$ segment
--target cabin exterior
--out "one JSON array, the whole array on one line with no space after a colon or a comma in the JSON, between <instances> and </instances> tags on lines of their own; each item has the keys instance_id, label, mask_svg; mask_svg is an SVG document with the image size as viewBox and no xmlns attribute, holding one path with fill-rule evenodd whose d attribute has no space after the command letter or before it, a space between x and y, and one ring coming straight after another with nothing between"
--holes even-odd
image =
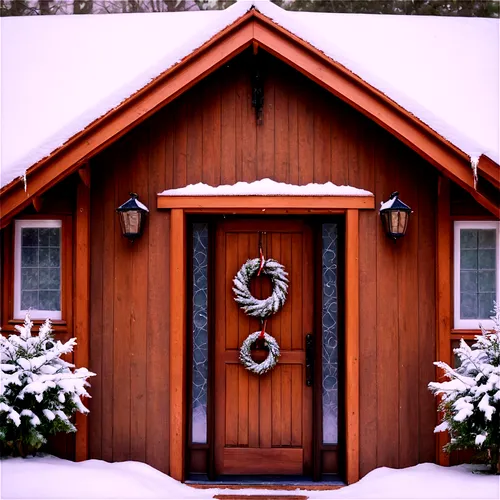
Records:
<instances>
[{"instance_id":1,"label":"cabin exterior","mask_svg":"<svg viewBox=\"0 0 500 500\"><path fill-rule=\"evenodd\" d=\"M216 480L221 477L283 475L354 482L379 466L405 467L425 462L451 463L441 450L447 436L432 433L437 421L436 404L426 385L439 376L433 364L437 358L452 364L452 348L461 337L472 339L493 300L499 300L499 165L484 155L479 161L477 185L468 156L379 93L253 8L184 60L27 171L27 191L19 180L1 188L2 334L10 333L32 300L37 321L50 311L57 339L79 338L73 361L93 371L89 417L77 416L77 435L57 439L50 444L58 455L71 459L138 460L181 480ZM258 320L245 315L234 301L231 282L244 261L258 255L260 244L266 257L280 261L289 273L289 293L284 307L267 322L267 330L278 341L283 355L274 370L260 376L249 373L238 361L238 349L249 334L262 328ZM368 190L373 197L162 197L159 192L201 182L213 186L266 179L297 185L332 182ZM412 210L406 235L394 243L384 232L377 206L397 190ZM116 208L128 199L131 191L149 208L143 234L132 243L123 237ZM268 296L272 288L260 278L252 290L259 298ZM261 116L254 105L256 88L264 93ZM263 86L255 84L256 67L262 76Z\"/></svg>"}]
</instances>

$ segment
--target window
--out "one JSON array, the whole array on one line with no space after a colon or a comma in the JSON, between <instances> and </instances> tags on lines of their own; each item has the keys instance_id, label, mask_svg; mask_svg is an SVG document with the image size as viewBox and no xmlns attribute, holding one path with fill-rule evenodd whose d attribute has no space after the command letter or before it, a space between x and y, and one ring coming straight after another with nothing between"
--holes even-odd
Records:
<instances>
[{"instance_id":1,"label":"window","mask_svg":"<svg viewBox=\"0 0 500 500\"><path fill-rule=\"evenodd\" d=\"M455 222L454 261L454 329L478 329L481 322L487 329L492 326L491 318L494 301L499 301L500 279L499 265L500 259L500 223L491 221L461 222Z\"/></svg>"},{"instance_id":2,"label":"window","mask_svg":"<svg viewBox=\"0 0 500 500\"><path fill-rule=\"evenodd\" d=\"M62 230L62 220L15 220L14 270L14 318L21 320L29 310L32 319L45 319L60 320L62 316L61 311L62 293L61 279L62 257L61 252Z\"/></svg>"}]
</instances>

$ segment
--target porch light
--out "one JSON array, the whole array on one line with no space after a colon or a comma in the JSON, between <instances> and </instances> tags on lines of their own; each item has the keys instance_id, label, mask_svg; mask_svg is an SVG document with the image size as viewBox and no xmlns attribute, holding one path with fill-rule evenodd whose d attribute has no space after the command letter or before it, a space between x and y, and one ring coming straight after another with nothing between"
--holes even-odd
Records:
<instances>
[{"instance_id":1,"label":"porch light","mask_svg":"<svg viewBox=\"0 0 500 500\"><path fill-rule=\"evenodd\" d=\"M399 192L395 191L390 195L390 199L388 201L381 203L380 212L379 212L387 235L395 240L402 237L406 234L410 213L412 212L411 208L399 199Z\"/></svg>"},{"instance_id":2,"label":"porch light","mask_svg":"<svg viewBox=\"0 0 500 500\"><path fill-rule=\"evenodd\" d=\"M141 235L144 224L145 216L149 211L147 207L138 200L138 195L135 193L130 193L131 198L116 209L119 215L121 228L123 236L124 236L132 241Z\"/></svg>"}]
</instances>

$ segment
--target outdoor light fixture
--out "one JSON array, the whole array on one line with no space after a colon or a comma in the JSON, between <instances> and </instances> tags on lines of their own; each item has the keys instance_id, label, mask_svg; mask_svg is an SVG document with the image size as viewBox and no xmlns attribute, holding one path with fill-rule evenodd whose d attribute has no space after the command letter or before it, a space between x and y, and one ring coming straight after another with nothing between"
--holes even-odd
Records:
<instances>
[{"instance_id":1,"label":"outdoor light fixture","mask_svg":"<svg viewBox=\"0 0 500 500\"><path fill-rule=\"evenodd\" d=\"M141 235L143 228L145 216L149 211L147 207L138 200L138 195L135 193L130 193L131 198L115 210L119 213L121 229L124 236L132 241Z\"/></svg>"},{"instance_id":2,"label":"outdoor light fixture","mask_svg":"<svg viewBox=\"0 0 500 500\"><path fill-rule=\"evenodd\" d=\"M399 192L395 191L390 195L390 199L388 201L381 203L380 212L379 212L387 235L395 240L402 237L406 234L410 213L412 212L411 208L399 199Z\"/></svg>"}]
</instances>

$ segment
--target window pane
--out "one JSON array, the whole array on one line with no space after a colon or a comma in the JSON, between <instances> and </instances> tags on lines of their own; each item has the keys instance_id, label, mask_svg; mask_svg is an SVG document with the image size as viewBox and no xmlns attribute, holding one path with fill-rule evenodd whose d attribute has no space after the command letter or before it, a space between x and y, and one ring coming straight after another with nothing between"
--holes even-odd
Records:
<instances>
[{"instance_id":1,"label":"window pane","mask_svg":"<svg viewBox=\"0 0 500 500\"><path fill-rule=\"evenodd\" d=\"M338 443L338 332L337 328L338 322L337 268L337 224L322 224L322 231L322 402L323 424L323 443L334 444Z\"/></svg>"},{"instance_id":2,"label":"window pane","mask_svg":"<svg viewBox=\"0 0 500 500\"><path fill-rule=\"evenodd\" d=\"M487 319L491 316L491 312L496 295L497 271L496 229L461 229L460 234L460 319Z\"/></svg>"},{"instance_id":3,"label":"window pane","mask_svg":"<svg viewBox=\"0 0 500 500\"><path fill-rule=\"evenodd\" d=\"M207 443L207 404L208 396L207 392L208 382L208 254L208 224L196 223L193 227L193 281L192 314L193 358L192 385L192 443Z\"/></svg>"},{"instance_id":4,"label":"window pane","mask_svg":"<svg viewBox=\"0 0 500 500\"><path fill-rule=\"evenodd\" d=\"M61 284L60 273L61 263L60 250L61 228L37 228L27 227L21 229L21 309L26 310L32 309L36 310L59 311L61 307Z\"/></svg>"}]
</instances>

